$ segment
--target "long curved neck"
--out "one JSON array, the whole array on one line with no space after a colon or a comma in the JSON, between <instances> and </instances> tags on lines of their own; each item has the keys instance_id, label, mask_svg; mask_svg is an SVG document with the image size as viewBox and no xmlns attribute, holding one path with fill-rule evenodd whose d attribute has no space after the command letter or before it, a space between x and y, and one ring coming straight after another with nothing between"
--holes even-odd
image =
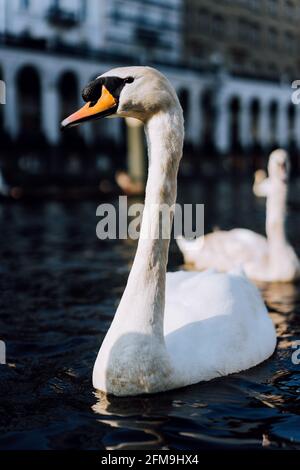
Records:
<instances>
[{"instance_id":1,"label":"long curved neck","mask_svg":"<svg viewBox=\"0 0 300 470\"><path fill-rule=\"evenodd\" d=\"M152 333L163 339L163 320L165 301L165 280L171 229L171 221L163 239L161 232L161 224L160 209L163 204L171 206L175 203L177 192L177 175L179 162L182 156L183 136L183 121L181 108L179 104L167 112L161 112L153 116L145 125L145 130L147 139L149 163L144 212L141 228L141 233L135 257L125 290L118 309L118 315L123 315L130 326L134 326L140 332L148 334ZM148 233L151 227L151 234Z\"/></svg>"},{"instance_id":2,"label":"long curved neck","mask_svg":"<svg viewBox=\"0 0 300 470\"><path fill-rule=\"evenodd\" d=\"M267 199L266 216L266 231L267 237L271 247L274 246L274 248L280 244L286 244L287 242L285 228L286 211L287 191L287 185L285 182L278 180L274 179L270 181L270 186L268 195Z\"/></svg>"}]
</instances>

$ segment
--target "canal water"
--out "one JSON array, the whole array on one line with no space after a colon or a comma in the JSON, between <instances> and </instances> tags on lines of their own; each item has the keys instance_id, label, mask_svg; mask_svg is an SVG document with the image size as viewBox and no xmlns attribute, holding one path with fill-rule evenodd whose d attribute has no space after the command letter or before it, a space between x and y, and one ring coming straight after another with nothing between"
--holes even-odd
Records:
<instances>
[{"instance_id":1,"label":"canal water","mask_svg":"<svg viewBox=\"0 0 300 470\"><path fill-rule=\"evenodd\" d=\"M207 448L231 448L300 449L300 365L292 363L293 342L300 340L300 286L296 284L259 285L278 332L278 347L272 358L257 367L242 373L155 396L125 399L107 398L94 392L91 382L92 368L98 349L109 326L125 286L136 245L133 241L99 241L95 233L97 221L95 213L100 200L69 203L53 202L16 203L0 202L0 279L1 287L0 310L0 339L6 343L7 365L0 365L0 449L154 449L193 450ZM257 200L252 196L249 182L239 182L235 180L206 184L180 184L179 202L205 202L205 227L207 231L217 226L221 228L246 227L264 233L264 200ZM289 206L288 227L289 237L299 252L300 207L295 189ZM176 270L182 265L182 257L173 242L170 251L169 270Z\"/></svg>"}]
</instances>

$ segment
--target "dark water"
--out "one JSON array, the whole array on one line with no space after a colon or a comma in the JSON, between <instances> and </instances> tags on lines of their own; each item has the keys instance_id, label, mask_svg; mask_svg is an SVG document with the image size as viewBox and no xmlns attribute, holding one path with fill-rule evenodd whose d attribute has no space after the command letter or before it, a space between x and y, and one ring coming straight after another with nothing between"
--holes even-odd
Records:
<instances>
[{"instance_id":1,"label":"dark water","mask_svg":"<svg viewBox=\"0 0 300 470\"><path fill-rule=\"evenodd\" d=\"M300 286L293 284L261 286L269 311L277 327L279 337L277 351L271 359L252 370L239 374L156 396L125 399L108 399L102 396L96 396L91 384L92 367L100 344L108 328L125 285L135 248L134 242L120 241L99 242L95 235L97 201L68 204L53 202L45 204L0 204L1 244L0 270L1 292L0 338L6 342L8 365L0 365L0 449L154 449L249 448L275 448L300 449L300 365L292 364L292 342L300 338ZM206 231L217 225L226 228L237 226L247 227L264 232L264 201L257 201L251 195L249 185L228 183L204 188L199 185L182 190L179 198L188 202L206 202ZM300 207L294 204L289 214L288 227L291 240L300 249L298 233L292 231L300 228ZM170 256L170 269L176 269L182 261L176 246L172 244Z\"/></svg>"}]
</instances>

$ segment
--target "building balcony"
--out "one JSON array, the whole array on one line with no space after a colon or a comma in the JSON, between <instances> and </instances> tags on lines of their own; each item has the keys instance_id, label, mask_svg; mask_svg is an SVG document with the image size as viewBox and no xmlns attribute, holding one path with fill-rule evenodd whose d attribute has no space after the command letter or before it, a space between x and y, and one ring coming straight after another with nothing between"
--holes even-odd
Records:
<instances>
[{"instance_id":1,"label":"building balcony","mask_svg":"<svg viewBox=\"0 0 300 470\"><path fill-rule=\"evenodd\" d=\"M79 23L79 19L77 15L75 13L67 11L58 6L53 6L48 9L48 10L46 14L46 18L50 25L55 26L53 27L67 28L71 28L76 27Z\"/></svg>"}]
</instances>

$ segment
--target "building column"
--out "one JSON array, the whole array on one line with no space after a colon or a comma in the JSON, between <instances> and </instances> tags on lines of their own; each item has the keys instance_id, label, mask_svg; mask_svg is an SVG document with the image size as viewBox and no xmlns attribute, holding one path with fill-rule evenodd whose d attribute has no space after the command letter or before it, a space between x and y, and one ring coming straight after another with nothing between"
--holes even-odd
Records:
<instances>
[{"instance_id":1,"label":"building column","mask_svg":"<svg viewBox=\"0 0 300 470\"><path fill-rule=\"evenodd\" d=\"M107 2L107 0L88 0L86 8L85 29L85 38L91 47L97 49L103 47L106 33L106 28L103 26L107 20L107 16L110 2Z\"/></svg>"},{"instance_id":2,"label":"building column","mask_svg":"<svg viewBox=\"0 0 300 470\"><path fill-rule=\"evenodd\" d=\"M193 145L197 146L201 143L200 141L202 133L201 130L203 120L202 115L202 110L200 104L200 90L191 88L189 98L188 128L187 129L187 138Z\"/></svg>"},{"instance_id":3,"label":"building column","mask_svg":"<svg viewBox=\"0 0 300 470\"><path fill-rule=\"evenodd\" d=\"M300 105L298 104L299 105L295 105L295 118L294 133L296 144L298 149L300 150Z\"/></svg>"},{"instance_id":4,"label":"building column","mask_svg":"<svg viewBox=\"0 0 300 470\"><path fill-rule=\"evenodd\" d=\"M139 182L144 182L146 178L145 159L144 136L143 122L133 118L126 118L127 132L127 143L128 151L127 158L128 174L134 181Z\"/></svg>"},{"instance_id":5,"label":"building column","mask_svg":"<svg viewBox=\"0 0 300 470\"><path fill-rule=\"evenodd\" d=\"M251 119L250 102L249 100L243 100L241 101L240 112L240 124L239 129L240 135L239 137L241 146L245 151L251 145L252 141Z\"/></svg>"},{"instance_id":6,"label":"building column","mask_svg":"<svg viewBox=\"0 0 300 470\"><path fill-rule=\"evenodd\" d=\"M228 153L230 145L229 124L229 104L227 99L223 99L216 102L216 122L214 136L214 144L216 149L221 153Z\"/></svg>"},{"instance_id":7,"label":"building column","mask_svg":"<svg viewBox=\"0 0 300 470\"><path fill-rule=\"evenodd\" d=\"M42 70L41 79L41 90L42 94L41 99L42 124L42 128L47 139L51 144L55 145L59 142L60 124L59 101L59 96L57 82L57 77L51 77L51 75Z\"/></svg>"},{"instance_id":8,"label":"building column","mask_svg":"<svg viewBox=\"0 0 300 470\"><path fill-rule=\"evenodd\" d=\"M4 106L4 127L10 136L15 139L19 133L19 124L20 126L19 117L19 107L17 101L17 88L16 77L17 73L16 69L10 66L10 64L3 69L3 78L5 83L6 89L6 104L2 106Z\"/></svg>"},{"instance_id":9,"label":"building column","mask_svg":"<svg viewBox=\"0 0 300 470\"><path fill-rule=\"evenodd\" d=\"M266 102L262 102L260 103L259 114L259 134L258 138L260 143L263 147L268 147L271 143L271 129L270 108L270 104Z\"/></svg>"},{"instance_id":10,"label":"building column","mask_svg":"<svg viewBox=\"0 0 300 470\"><path fill-rule=\"evenodd\" d=\"M287 103L283 102L280 102L278 108L277 126L276 127L278 139L278 144L282 147L284 147L288 145L289 128L288 119L288 107Z\"/></svg>"}]
</instances>

